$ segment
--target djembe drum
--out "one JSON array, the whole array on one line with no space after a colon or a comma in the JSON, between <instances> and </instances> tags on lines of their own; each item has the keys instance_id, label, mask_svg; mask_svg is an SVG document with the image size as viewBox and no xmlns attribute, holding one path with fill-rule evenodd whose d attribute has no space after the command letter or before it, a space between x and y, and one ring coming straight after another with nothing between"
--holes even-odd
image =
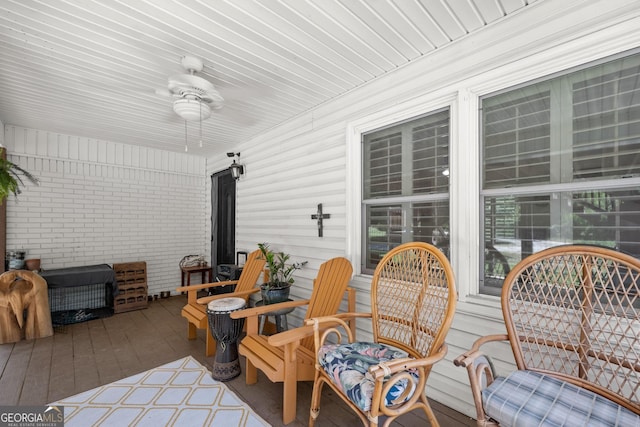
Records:
<instances>
[{"instance_id":1,"label":"djembe drum","mask_svg":"<svg viewBox=\"0 0 640 427\"><path fill-rule=\"evenodd\" d=\"M212 378L221 381L231 380L239 375L241 371L238 354L238 347L237 343L244 325L244 318L240 319L232 319L229 313L245 308L246 304L245 299L234 297L229 297L216 300L209 302L207 308L207 312L209 324L209 328L213 337L216 341L216 353L212 371Z\"/></svg>"}]
</instances>

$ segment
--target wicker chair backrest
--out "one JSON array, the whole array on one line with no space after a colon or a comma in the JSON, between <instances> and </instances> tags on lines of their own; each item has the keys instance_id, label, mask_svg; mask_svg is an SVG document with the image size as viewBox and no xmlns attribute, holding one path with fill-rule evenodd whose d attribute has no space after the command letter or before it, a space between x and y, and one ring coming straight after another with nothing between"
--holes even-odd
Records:
<instances>
[{"instance_id":1,"label":"wicker chair backrest","mask_svg":"<svg viewBox=\"0 0 640 427\"><path fill-rule=\"evenodd\" d=\"M445 255L433 245L418 242L399 246L387 253L378 264L372 280L372 311L374 319L373 333L374 341L391 345L405 350L414 357L424 358L441 348L453 317L457 297L453 272Z\"/></svg>"},{"instance_id":2,"label":"wicker chair backrest","mask_svg":"<svg viewBox=\"0 0 640 427\"><path fill-rule=\"evenodd\" d=\"M640 260L610 249L584 245L564 245L545 250L528 257L515 266L505 280L502 293L502 307L509 338L518 368L548 373L599 393L620 404L638 412L640 407Z\"/></svg>"}]
</instances>

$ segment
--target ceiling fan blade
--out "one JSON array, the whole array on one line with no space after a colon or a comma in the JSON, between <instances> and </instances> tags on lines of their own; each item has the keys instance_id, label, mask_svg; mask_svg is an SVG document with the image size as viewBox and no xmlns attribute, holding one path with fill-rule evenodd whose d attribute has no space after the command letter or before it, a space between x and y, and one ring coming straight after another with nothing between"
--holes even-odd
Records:
<instances>
[{"instance_id":1,"label":"ceiling fan blade","mask_svg":"<svg viewBox=\"0 0 640 427\"><path fill-rule=\"evenodd\" d=\"M221 109L212 114L213 119L217 115L223 116L227 119L237 124L247 127L256 123L256 119L247 115L247 112L241 109L236 107L232 104L227 104Z\"/></svg>"},{"instance_id":2,"label":"ceiling fan blade","mask_svg":"<svg viewBox=\"0 0 640 427\"><path fill-rule=\"evenodd\" d=\"M167 88L158 88L156 89L155 90L155 94L158 95L162 96L171 97L173 96L173 93Z\"/></svg>"}]
</instances>

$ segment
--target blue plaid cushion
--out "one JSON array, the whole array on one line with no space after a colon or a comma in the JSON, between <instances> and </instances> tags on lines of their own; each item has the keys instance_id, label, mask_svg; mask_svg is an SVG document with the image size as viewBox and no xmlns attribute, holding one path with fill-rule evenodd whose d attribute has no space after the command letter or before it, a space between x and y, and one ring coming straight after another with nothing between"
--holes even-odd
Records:
<instances>
[{"instance_id":1,"label":"blue plaid cushion","mask_svg":"<svg viewBox=\"0 0 640 427\"><path fill-rule=\"evenodd\" d=\"M368 372L369 367L390 360L407 357L406 353L377 343L358 342L344 345L323 345L318 352L318 361L333 382L345 393L347 397L363 411L369 411L371 407L372 395L375 383ZM402 380L396 383L385 397L385 404L390 405L404 402L412 395L418 380L417 373L410 371L415 381ZM407 387L411 387L413 392L401 402L393 402Z\"/></svg>"},{"instance_id":2,"label":"blue plaid cushion","mask_svg":"<svg viewBox=\"0 0 640 427\"><path fill-rule=\"evenodd\" d=\"M617 427L640 427L640 417L627 409L597 394L550 376L526 370L516 370L506 377L499 377L488 387L482 391L482 398L486 414L498 422L501 427L556 426L594 427L598 426Z\"/></svg>"}]
</instances>

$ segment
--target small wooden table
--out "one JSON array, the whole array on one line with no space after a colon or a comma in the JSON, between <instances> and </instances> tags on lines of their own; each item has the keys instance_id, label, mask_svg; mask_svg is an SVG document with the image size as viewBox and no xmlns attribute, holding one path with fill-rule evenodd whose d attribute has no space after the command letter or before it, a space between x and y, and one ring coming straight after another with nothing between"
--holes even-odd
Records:
<instances>
[{"instance_id":1,"label":"small wooden table","mask_svg":"<svg viewBox=\"0 0 640 427\"><path fill-rule=\"evenodd\" d=\"M211 266L204 265L204 266L181 267L181 285L182 287L190 285L190 280L191 274L197 273L201 273L201 283L203 284L212 282L212 277L213 275ZM205 277L209 278L205 282Z\"/></svg>"}]
</instances>

